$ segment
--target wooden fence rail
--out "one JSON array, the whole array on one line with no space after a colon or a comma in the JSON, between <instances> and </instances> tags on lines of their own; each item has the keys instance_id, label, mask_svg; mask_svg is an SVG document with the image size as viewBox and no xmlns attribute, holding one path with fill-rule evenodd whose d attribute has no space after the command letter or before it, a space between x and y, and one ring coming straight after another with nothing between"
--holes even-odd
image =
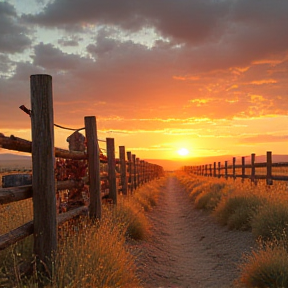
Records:
<instances>
[{"instance_id":1,"label":"wooden fence rail","mask_svg":"<svg viewBox=\"0 0 288 288\"><path fill-rule=\"evenodd\" d=\"M106 138L107 157L100 154L97 135L96 116L84 117L87 148L87 152L70 151L54 147L54 127L53 112L52 79L51 75L32 75L30 79L31 93L31 120L32 142L13 136L7 137L0 133L0 146L4 149L32 153L32 185L6 188L0 189L0 205L23 200L33 197L33 220L10 232L0 236L0 251L32 234L34 235L34 254L36 255L37 269L46 275L48 270L51 276L53 262L51 257L57 250L57 226L79 215L87 214L92 218L101 218L102 211L101 207L103 194L101 190L101 181L108 181L109 185L108 197L117 205L117 194L128 195L141 185L155 178L163 175L163 167L141 160L129 151L126 158L124 145L119 147L119 159L115 159L115 147L113 138ZM89 203L88 208L84 205L60 214L56 210L56 191L70 189L82 189L86 183L89 187ZM63 181L55 181L55 158L68 159L75 161L87 161L87 177ZM99 162L108 164L108 175L101 174ZM116 173L116 164L119 169L120 173ZM119 179L120 188L116 186Z\"/></svg>"},{"instance_id":2,"label":"wooden fence rail","mask_svg":"<svg viewBox=\"0 0 288 288\"><path fill-rule=\"evenodd\" d=\"M266 180L267 185L273 185L273 180L280 181L288 181L288 162L272 163L272 152L268 151L266 154L266 162L256 163L255 162L256 157L255 153L251 154L250 163L248 164L245 163L245 157L241 157L241 164L236 164L236 157L232 157L232 165L228 165L228 161L225 161L223 166L220 162L215 162L211 164L192 166L184 166L183 169L185 172L190 173L197 175L216 177L235 178L249 179L253 182L256 182L257 179L262 179ZM287 168L282 175L278 174L278 175L273 172L273 168ZM265 173L256 173L257 168L265 168ZM249 174L245 173L249 169ZM237 173L237 171L241 171L241 173Z\"/></svg>"}]
</instances>

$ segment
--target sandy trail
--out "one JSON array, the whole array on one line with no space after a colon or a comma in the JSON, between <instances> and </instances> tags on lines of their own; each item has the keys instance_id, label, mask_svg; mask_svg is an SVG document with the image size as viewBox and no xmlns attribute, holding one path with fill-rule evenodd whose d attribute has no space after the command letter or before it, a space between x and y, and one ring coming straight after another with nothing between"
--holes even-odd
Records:
<instances>
[{"instance_id":1,"label":"sandy trail","mask_svg":"<svg viewBox=\"0 0 288 288\"><path fill-rule=\"evenodd\" d=\"M137 244L134 248L134 252L137 256L137 260L138 274L145 288L168 287L183 287L204 288L215 287L219 288L230 287L242 287L239 285L233 282L239 275L239 271L237 265L241 259L243 252L249 252L254 244L251 233L247 232L233 231L229 231L226 227L222 227L217 224L212 216L202 211L194 209L192 204L188 197L188 194L175 177L168 178L166 187L162 189L158 205L152 212L148 213L149 220L151 225L151 234L148 240Z\"/></svg>"}]
</instances>

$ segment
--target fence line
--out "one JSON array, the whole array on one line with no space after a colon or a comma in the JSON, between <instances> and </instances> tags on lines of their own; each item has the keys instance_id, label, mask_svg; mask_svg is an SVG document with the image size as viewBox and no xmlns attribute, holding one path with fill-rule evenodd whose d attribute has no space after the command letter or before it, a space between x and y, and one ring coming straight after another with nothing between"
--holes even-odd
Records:
<instances>
[{"instance_id":1,"label":"fence line","mask_svg":"<svg viewBox=\"0 0 288 288\"><path fill-rule=\"evenodd\" d=\"M155 178L163 175L163 167L141 160L129 151L126 158L124 145L119 147L119 159L115 159L115 147L113 138L106 138L106 144L107 156L102 155L98 144L96 120L95 116L84 117L87 148L87 152L83 151L70 151L54 147L53 99L52 94L52 77L48 75L32 75L30 79L31 93L31 120L32 142L12 136L7 137L0 133L0 146L4 149L32 153L32 172L33 178L32 185L4 188L0 189L0 205L31 198L33 198L33 220L10 232L0 236L0 251L32 234L34 235L34 253L36 257L37 269L47 276L51 275L53 263L51 257L57 250L57 226L81 214L87 214L92 218L101 218L102 211L101 207L103 194L101 190L101 181L108 181L109 185L108 194L104 196L109 198L113 204L117 204L117 197L120 192L124 195L130 194L139 186ZM56 191L68 189L84 189L85 184L89 185L90 202L88 208L84 205L57 215L56 207ZM55 163L60 165L59 171L65 174L67 161L86 171L87 177L83 177L83 171L76 171L75 179L55 182ZM108 163L108 175L104 175L100 170L100 163ZM120 190L116 184L118 178L120 182ZM55 162L55 157L65 160ZM116 174L116 164L120 172Z\"/></svg>"},{"instance_id":2,"label":"fence line","mask_svg":"<svg viewBox=\"0 0 288 288\"><path fill-rule=\"evenodd\" d=\"M286 174L288 174L288 162L284 162L272 163L272 152L268 151L266 154L266 162L259 163L255 163L256 156L255 153L251 153L250 164L245 163L245 157L241 157L241 164L236 165L236 157L232 157L232 165L228 165L228 161L225 161L224 165L221 165L221 162L214 162L213 164L209 164L193 166L185 166L182 168L185 172L197 175L216 177L235 178L249 179L256 184L258 179L262 179L266 180L267 185L273 185L273 180L278 181L288 181L288 176L284 175L274 174L272 170L274 166L274 168L287 168ZM265 168L265 174L261 173L262 174L256 173L256 168ZM248 168L251 173L246 174ZM237 170L242 172L239 174L237 174ZM232 171L232 173L228 173Z\"/></svg>"}]
</instances>

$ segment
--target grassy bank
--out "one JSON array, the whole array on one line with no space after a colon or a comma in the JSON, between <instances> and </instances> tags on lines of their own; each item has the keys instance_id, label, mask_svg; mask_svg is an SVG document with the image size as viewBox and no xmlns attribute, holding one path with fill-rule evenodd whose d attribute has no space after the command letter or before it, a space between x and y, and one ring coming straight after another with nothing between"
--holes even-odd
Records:
<instances>
[{"instance_id":1,"label":"grassy bank","mask_svg":"<svg viewBox=\"0 0 288 288\"><path fill-rule=\"evenodd\" d=\"M153 181L139 188L130 197L119 196L119 202L118 206L108 205L103 207L103 216L101 221L93 222L84 217L61 227L58 242L58 250L55 259L55 269L53 273L53 284L49 287L129 287L140 287L136 272L135 257L130 254L126 239L131 238L135 240L145 239L150 230L145 213L153 208L157 203L159 190L166 180L162 179ZM19 269L22 263L33 262L32 250L33 242L32 236L0 252L0 287L11 287L24 288L37 287L37 272L33 271L29 277L22 276ZM28 200L0 206L0 230L2 235L32 219L32 200Z\"/></svg>"},{"instance_id":2,"label":"grassy bank","mask_svg":"<svg viewBox=\"0 0 288 288\"><path fill-rule=\"evenodd\" d=\"M287 234L288 224L288 195L287 184L283 182L276 182L271 186L267 186L264 181L259 181L257 185L253 184L248 180L243 183L241 180L228 180L215 178L186 176L188 175L179 174L178 179L185 187L195 208L210 211L216 218L221 225L227 225L229 229L246 230L251 231L258 243L257 247L250 256L245 256L241 265L241 282L247 287L288 287L288 238Z\"/></svg>"}]
</instances>

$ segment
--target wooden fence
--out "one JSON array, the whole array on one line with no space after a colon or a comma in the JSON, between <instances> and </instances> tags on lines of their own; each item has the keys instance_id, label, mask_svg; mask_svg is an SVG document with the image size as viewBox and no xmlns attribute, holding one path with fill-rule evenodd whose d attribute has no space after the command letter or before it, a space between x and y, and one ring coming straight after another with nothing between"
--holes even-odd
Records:
<instances>
[{"instance_id":1,"label":"wooden fence","mask_svg":"<svg viewBox=\"0 0 288 288\"><path fill-rule=\"evenodd\" d=\"M52 84L52 77L48 75L32 75L30 79L31 93L31 110L25 109L31 118L32 142L12 136L8 137L0 133L0 147L11 150L32 153L32 185L6 188L0 189L0 205L31 198L33 199L33 220L10 232L0 236L0 251L5 248L32 234L34 238L34 255L36 255L37 269L43 272L52 271L53 263L51 257L57 250L57 226L79 215L87 214L92 218L101 218L101 209L103 193L101 191L101 181L108 181L109 185L108 197L116 205L118 193L125 195L131 193L140 185L162 175L163 168L155 164L148 163L127 152L127 160L124 146L119 146L119 159L115 159L114 138L106 138L107 157L102 155L98 144L96 120L95 116L84 117L87 151L82 152L65 150L54 147L54 130ZM58 191L68 189L82 189L86 183L89 188L89 203L88 207L84 205L60 214L56 210L56 195ZM60 159L86 162L87 177L80 177L63 181L55 181L55 163ZM108 164L108 176L100 172L100 162Z\"/></svg>"},{"instance_id":2,"label":"wooden fence","mask_svg":"<svg viewBox=\"0 0 288 288\"><path fill-rule=\"evenodd\" d=\"M241 158L241 164L236 164L236 157L232 157L232 164L228 165L228 161L225 161L224 165L219 162L215 162L212 164L201 165L195 166L184 166L183 169L185 172L190 173L197 175L216 177L235 178L249 179L256 184L258 179L262 179L266 180L267 185L273 185L273 180L282 181L288 181L288 162L272 163L272 152L268 151L266 154L266 162L260 163L255 162L256 157L255 153L251 154L250 163L245 163L246 156ZM286 170L280 171L281 168Z\"/></svg>"}]
</instances>

